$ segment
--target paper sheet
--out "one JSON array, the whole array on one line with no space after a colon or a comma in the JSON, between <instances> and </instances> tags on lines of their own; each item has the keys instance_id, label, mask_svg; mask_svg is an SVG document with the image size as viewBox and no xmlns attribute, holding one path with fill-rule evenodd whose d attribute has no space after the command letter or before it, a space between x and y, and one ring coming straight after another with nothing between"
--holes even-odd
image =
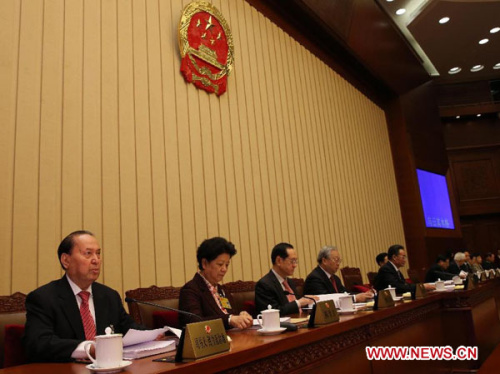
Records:
<instances>
[{"instance_id":1,"label":"paper sheet","mask_svg":"<svg viewBox=\"0 0 500 374\"><path fill-rule=\"evenodd\" d=\"M123 359L133 359L140 358L161 353L169 352L170 351L175 350L176 345L176 341L172 340L162 340L158 341L150 341L130 346L124 347L123 352Z\"/></svg>"},{"instance_id":2,"label":"paper sheet","mask_svg":"<svg viewBox=\"0 0 500 374\"><path fill-rule=\"evenodd\" d=\"M163 334L167 331L172 330L168 327L158 329L150 330L141 330L129 329L125 336L123 338L123 346L126 347L132 345L153 341L157 339L158 335Z\"/></svg>"}]
</instances>

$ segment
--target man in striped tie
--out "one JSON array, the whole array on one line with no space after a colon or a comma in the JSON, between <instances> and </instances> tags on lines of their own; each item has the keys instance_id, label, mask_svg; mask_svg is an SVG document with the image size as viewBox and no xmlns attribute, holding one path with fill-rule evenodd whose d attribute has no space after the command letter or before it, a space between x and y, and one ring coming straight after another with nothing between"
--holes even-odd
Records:
<instances>
[{"instance_id":1,"label":"man in striped tie","mask_svg":"<svg viewBox=\"0 0 500 374\"><path fill-rule=\"evenodd\" d=\"M115 290L96 282L100 274L101 266L101 249L97 240L91 232L85 231L75 231L67 236L60 244L58 250L59 261L66 274L60 279L49 283L28 294L26 301L26 326L24 342L26 356L29 361L38 362L54 361L59 362L69 361L88 357L82 347L86 341L94 340L94 336L105 334L105 328L112 325L115 332L125 334L130 328L145 329L142 326L135 324L132 318L124 310L120 296Z\"/></svg>"},{"instance_id":2,"label":"man in striped tie","mask_svg":"<svg viewBox=\"0 0 500 374\"><path fill-rule=\"evenodd\" d=\"M255 290L255 299L256 309L258 313L268 308L268 305L275 309L279 309L282 316L301 312L299 309L313 302L309 298L319 299L315 296L310 296L299 298L293 283L288 277L292 276L296 267L298 266L298 257L296 252L292 245L287 243L279 243L272 249L271 258L273 265L272 270L257 282Z\"/></svg>"}]
</instances>

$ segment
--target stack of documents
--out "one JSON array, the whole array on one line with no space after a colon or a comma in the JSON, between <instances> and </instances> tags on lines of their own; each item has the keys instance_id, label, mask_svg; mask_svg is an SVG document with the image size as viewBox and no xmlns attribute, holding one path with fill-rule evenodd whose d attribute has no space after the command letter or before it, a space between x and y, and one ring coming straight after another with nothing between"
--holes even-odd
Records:
<instances>
[{"instance_id":1,"label":"stack of documents","mask_svg":"<svg viewBox=\"0 0 500 374\"><path fill-rule=\"evenodd\" d=\"M168 327L152 330L138 330L130 329L124 337L123 340L123 359L128 360L135 359L167 352L175 350L178 339L181 333L181 330ZM164 335L166 331L170 331L175 335L174 339L162 340L155 340L160 335Z\"/></svg>"}]
</instances>

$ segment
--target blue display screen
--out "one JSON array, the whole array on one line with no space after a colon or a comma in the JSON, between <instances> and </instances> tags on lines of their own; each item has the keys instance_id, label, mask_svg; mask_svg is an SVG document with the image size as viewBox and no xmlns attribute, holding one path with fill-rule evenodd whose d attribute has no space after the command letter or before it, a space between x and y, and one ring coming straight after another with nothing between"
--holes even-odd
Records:
<instances>
[{"instance_id":1,"label":"blue display screen","mask_svg":"<svg viewBox=\"0 0 500 374\"><path fill-rule=\"evenodd\" d=\"M425 220L426 227L430 228L451 229L455 229L447 184L445 176L417 169L417 174Z\"/></svg>"}]
</instances>

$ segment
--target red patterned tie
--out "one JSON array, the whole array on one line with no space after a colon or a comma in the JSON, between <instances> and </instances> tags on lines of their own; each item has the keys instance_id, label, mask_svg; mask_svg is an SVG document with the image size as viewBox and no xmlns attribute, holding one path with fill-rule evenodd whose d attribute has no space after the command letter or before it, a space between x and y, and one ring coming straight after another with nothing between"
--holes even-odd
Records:
<instances>
[{"instance_id":1,"label":"red patterned tie","mask_svg":"<svg viewBox=\"0 0 500 374\"><path fill-rule=\"evenodd\" d=\"M297 300L296 299L296 298L293 292L293 291L289 285L286 279L283 281L283 285L285 289L288 293L287 298L289 302Z\"/></svg>"},{"instance_id":2,"label":"red patterned tie","mask_svg":"<svg viewBox=\"0 0 500 374\"><path fill-rule=\"evenodd\" d=\"M94 340L96 334L96 330L95 323L90 311L88 302L90 295L90 293L86 291L82 291L78 294L82 300L80 307L80 312L84 329L85 335L86 340Z\"/></svg>"},{"instance_id":3,"label":"red patterned tie","mask_svg":"<svg viewBox=\"0 0 500 374\"><path fill-rule=\"evenodd\" d=\"M286 279L282 283L285 289L288 293L287 298L289 302L292 302L297 300L295 295L289 284ZM302 309L299 305L299 313L303 312L302 311Z\"/></svg>"},{"instance_id":4,"label":"red patterned tie","mask_svg":"<svg viewBox=\"0 0 500 374\"><path fill-rule=\"evenodd\" d=\"M332 274L332 276L330 278L332 284L335 290L335 293L339 293L335 278Z\"/></svg>"}]
</instances>

